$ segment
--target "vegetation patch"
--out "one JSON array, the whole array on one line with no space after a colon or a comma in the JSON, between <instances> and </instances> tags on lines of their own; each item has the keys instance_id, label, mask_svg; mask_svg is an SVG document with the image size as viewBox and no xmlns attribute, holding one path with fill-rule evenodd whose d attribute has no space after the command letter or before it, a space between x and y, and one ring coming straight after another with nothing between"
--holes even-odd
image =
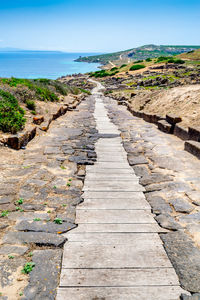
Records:
<instances>
[{"instance_id":1,"label":"vegetation patch","mask_svg":"<svg viewBox=\"0 0 200 300\"><path fill-rule=\"evenodd\" d=\"M30 110L35 111L36 107L35 102L32 100L27 100L26 103L26 107Z\"/></svg>"},{"instance_id":2,"label":"vegetation patch","mask_svg":"<svg viewBox=\"0 0 200 300\"><path fill-rule=\"evenodd\" d=\"M130 71L133 71L145 68L145 65L139 64L138 65L134 65L130 67Z\"/></svg>"},{"instance_id":3,"label":"vegetation patch","mask_svg":"<svg viewBox=\"0 0 200 300\"><path fill-rule=\"evenodd\" d=\"M117 74L119 72L118 70L112 71L111 72L112 68L110 71L103 70L90 73L90 77L101 78L109 76L113 76Z\"/></svg>"},{"instance_id":4,"label":"vegetation patch","mask_svg":"<svg viewBox=\"0 0 200 300\"><path fill-rule=\"evenodd\" d=\"M32 271L35 266L35 263L33 262L29 262L25 264L22 270L23 275L24 274L28 274Z\"/></svg>"},{"instance_id":5,"label":"vegetation patch","mask_svg":"<svg viewBox=\"0 0 200 300\"><path fill-rule=\"evenodd\" d=\"M18 101L12 94L3 90L0 90L0 129L4 132L9 132L14 134L15 133L23 128L25 124L26 120L24 117L24 110L19 106Z\"/></svg>"}]
</instances>

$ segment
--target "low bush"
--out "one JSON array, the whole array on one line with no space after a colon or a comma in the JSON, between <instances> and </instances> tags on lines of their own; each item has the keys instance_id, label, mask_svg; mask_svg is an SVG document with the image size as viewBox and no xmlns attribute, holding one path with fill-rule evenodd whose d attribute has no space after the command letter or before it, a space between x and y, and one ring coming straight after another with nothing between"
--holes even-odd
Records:
<instances>
[{"instance_id":1,"label":"low bush","mask_svg":"<svg viewBox=\"0 0 200 300\"><path fill-rule=\"evenodd\" d=\"M119 67L121 68L128 66L126 65L128 64L124 64Z\"/></svg>"},{"instance_id":2,"label":"low bush","mask_svg":"<svg viewBox=\"0 0 200 300\"><path fill-rule=\"evenodd\" d=\"M89 95L91 95L91 92L87 90L80 88L80 91Z\"/></svg>"},{"instance_id":3,"label":"low bush","mask_svg":"<svg viewBox=\"0 0 200 300\"><path fill-rule=\"evenodd\" d=\"M20 107L16 98L11 94L10 93L3 90L0 90L0 129L4 132L10 132L14 134L15 133L23 128L26 121L24 117L24 110Z\"/></svg>"},{"instance_id":4,"label":"low bush","mask_svg":"<svg viewBox=\"0 0 200 300\"><path fill-rule=\"evenodd\" d=\"M184 64L186 62L184 60L180 59L176 59L175 58L174 63L179 64Z\"/></svg>"},{"instance_id":5,"label":"low bush","mask_svg":"<svg viewBox=\"0 0 200 300\"><path fill-rule=\"evenodd\" d=\"M138 60L133 63L135 64L140 63L144 61L142 60Z\"/></svg>"},{"instance_id":6,"label":"low bush","mask_svg":"<svg viewBox=\"0 0 200 300\"><path fill-rule=\"evenodd\" d=\"M111 70L111 71L115 71L119 69L117 67L113 67Z\"/></svg>"},{"instance_id":7,"label":"low bush","mask_svg":"<svg viewBox=\"0 0 200 300\"><path fill-rule=\"evenodd\" d=\"M36 107L35 102L31 100L27 100L26 103L26 107L30 110L31 110L35 111Z\"/></svg>"},{"instance_id":8,"label":"low bush","mask_svg":"<svg viewBox=\"0 0 200 300\"><path fill-rule=\"evenodd\" d=\"M167 61L167 60L172 58L169 57L161 56L157 58L157 62L159 63L160 62Z\"/></svg>"},{"instance_id":9,"label":"low bush","mask_svg":"<svg viewBox=\"0 0 200 300\"><path fill-rule=\"evenodd\" d=\"M146 65L135 65L131 66L129 70L131 71L138 70L146 67L144 66Z\"/></svg>"},{"instance_id":10,"label":"low bush","mask_svg":"<svg viewBox=\"0 0 200 300\"><path fill-rule=\"evenodd\" d=\"M147 62L151 62L153 60L151 58L147 58L146 61Z\"/></svg>"}]
</instances>

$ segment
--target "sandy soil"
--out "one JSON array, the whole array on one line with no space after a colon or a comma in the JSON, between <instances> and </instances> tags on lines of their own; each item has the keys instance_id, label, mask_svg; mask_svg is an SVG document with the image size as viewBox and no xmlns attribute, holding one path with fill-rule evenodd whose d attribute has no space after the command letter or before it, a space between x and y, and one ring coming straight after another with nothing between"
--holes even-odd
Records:
<instances>
[{"instance_id":1,"label":"sandy soil","mask_svg":"<svg viewBox=\"0 0 200 300\"><path fill-rule=\"evenodd\" d=\"M132 107L137 110L142 110L149 113L155 113L164 116L168 113L174 114L182 117L182 125L186 126L200 126L200 85L187 85L189 86L177 87L173 88L169 90L153 91L139 91L135 97L129 99L129 101Z\"/></svg>"}]
</instances>

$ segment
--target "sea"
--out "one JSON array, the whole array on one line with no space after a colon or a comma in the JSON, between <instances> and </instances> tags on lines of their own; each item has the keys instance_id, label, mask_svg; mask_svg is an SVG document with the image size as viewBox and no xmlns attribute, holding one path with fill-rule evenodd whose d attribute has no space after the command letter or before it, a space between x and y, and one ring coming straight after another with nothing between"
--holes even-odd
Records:
<instances>
[{"instance_id":1,"label":"sea","mask_svg":"<svg viewBox=\"0 0 200 300\"><path fill-rule=\"evenodd\" d=\"M7 51L3 52L0 52L0 77L11 77L32 79L41 78L56 79L59 77L66 75L70 75L80 73L85 73L98 70L99 64L94 63L76 62L74 60L81 56L97 55L97 53L69 53L53 51Z\"/></svg>"}]
</instances>

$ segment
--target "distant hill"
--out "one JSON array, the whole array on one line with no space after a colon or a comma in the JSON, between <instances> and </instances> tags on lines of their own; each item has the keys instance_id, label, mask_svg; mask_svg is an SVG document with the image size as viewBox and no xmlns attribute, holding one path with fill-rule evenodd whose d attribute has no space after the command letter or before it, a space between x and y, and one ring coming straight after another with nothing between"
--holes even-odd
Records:
<instances>
[{"instance_id":1,"label":"distant hill","mask_svg":"<svg viewBox=\"0 0 200 300\"><path fill-rule=\"evenodd\" d=\"M183 53L189 52L200 48L200 46L190 46L182 45L184 46L168 45L156 45L150 44L152 45L147 45L127 50L111 53L100 55L90 56L84 57L80 57L75 61L81 62L100 63L104 65L114 61L121 61L122 63L126 63L137 60L141 60L154 57L165 56L177 55Z\"/></svg>"},{"instance_id":2,"label":"distant hill","mask_svg":"<svg viewBox=\"0 0 200 300\"><path fill-rule=\"evenodd\" d=\"M195 60L200 61L200 49L196 49L198 50L192 50L186 53L181 53L183 54L177 55L182 59L186 59L195 61L197 61Z\"/></svg>"}]
</instances>

